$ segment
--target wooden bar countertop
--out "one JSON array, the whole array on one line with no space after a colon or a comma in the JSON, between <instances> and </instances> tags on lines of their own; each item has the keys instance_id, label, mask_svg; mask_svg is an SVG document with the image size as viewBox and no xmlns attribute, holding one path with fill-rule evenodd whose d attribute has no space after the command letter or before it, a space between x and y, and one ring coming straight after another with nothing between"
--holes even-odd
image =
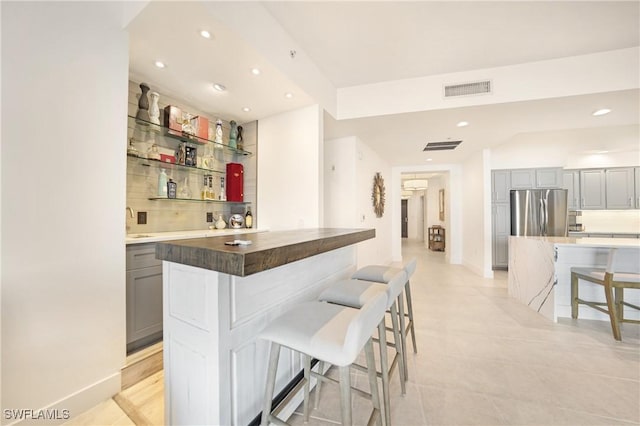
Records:
<instances>
[{"instance_id":1,"label":"wooden bar countertop","mask_svg":"<svg viewBox=\"0 0 640 426\"><path fill-rule=\"evenodd\" d=\"M275 231L244 234L240 236L234 235L156 242L156 258L173 262L243 277L326 252L367 240L375 237L375 229L316 228L285 231ZM244 246L231 246L224 243L235 239L250 240L252 244Z\"/></svg>"}]
</instances>

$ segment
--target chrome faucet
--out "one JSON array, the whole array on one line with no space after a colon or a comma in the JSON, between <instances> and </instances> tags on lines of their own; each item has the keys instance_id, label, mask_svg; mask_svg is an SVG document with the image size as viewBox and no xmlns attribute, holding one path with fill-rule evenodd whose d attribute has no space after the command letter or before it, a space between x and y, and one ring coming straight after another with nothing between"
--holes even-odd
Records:
<instances>
[{"instance_id":1,"label":"chrome faucet","mask_svg":"<svg viewBox=\"0 0 640 426\"><path fill-rule=\"evenodd\" d=\"M130 207L127 206L126 209L127 210L129 211L131 219L132 218L134 218L134 210Z\"/></svg>"}]
</instances>

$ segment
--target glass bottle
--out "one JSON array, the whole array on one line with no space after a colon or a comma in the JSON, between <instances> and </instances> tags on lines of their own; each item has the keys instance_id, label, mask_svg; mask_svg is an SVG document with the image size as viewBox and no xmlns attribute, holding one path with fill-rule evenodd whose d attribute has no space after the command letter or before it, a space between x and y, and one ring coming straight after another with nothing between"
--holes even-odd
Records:
<instances>
[{"instance_id":1,"label":"glass bottle","mask_svg":"<svg viewBox=\"0 0 640 426\"><path fill-rule=\"evenodd\" d=\"M248 208L246 213L245 216L245 227L248 228L252 228L253 223L253 219L252 214L250 210L250 208Z\"/></svg>"},{"instance_id":2,"label":"glass bottle","mask_svg":"<svg viewBox=\"0 0 640 426\"><path fill-rule=\"evenodd\" d=\"M160 171L158 178L157 196L162 197L167 197L167 186L168 178L166 172L164 168L161 168Z\"/></svg>"}]
</instances>

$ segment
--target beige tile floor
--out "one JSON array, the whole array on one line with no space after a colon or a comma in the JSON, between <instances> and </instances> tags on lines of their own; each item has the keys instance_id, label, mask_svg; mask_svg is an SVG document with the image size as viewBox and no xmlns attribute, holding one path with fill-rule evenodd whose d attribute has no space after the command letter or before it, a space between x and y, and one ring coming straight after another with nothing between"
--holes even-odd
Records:
<instances>
[{"instance_id":1,"label":"beige tile floor","mask_svg":"<svg viewBox=\"0 0 640 426\"><path fill-rule=\"evenodd\" d=\"M444 253L427 251L416 241L404 241L403 258L418 257L418 266L412 281L418 352L409 354L409 378L406 396L401 396L397 376L392 380L392 423L398 425L640 425L640 325L623 324L623 342L614 342L608 322L562 320L555 325L507 296L507 272L497 272L495 279L483 279L461 266L445 264ZM148 424L162 424L162 378L160 373L131 388L126 399ZM93 425L140 424L140 417L134 422L111 400L104 403L105 414L101 414L98 407L72 420L73 425ZM338 387L323 385L319 409L312 411L311 425L334 425L340 420ZM364 424L371 406L367 401L354 397L354 423ZM354 372L353 383L367 389L367 379L361 372ZM289 421L294 425L303 424L300 408Z\"/></svg>"}]
</instances>

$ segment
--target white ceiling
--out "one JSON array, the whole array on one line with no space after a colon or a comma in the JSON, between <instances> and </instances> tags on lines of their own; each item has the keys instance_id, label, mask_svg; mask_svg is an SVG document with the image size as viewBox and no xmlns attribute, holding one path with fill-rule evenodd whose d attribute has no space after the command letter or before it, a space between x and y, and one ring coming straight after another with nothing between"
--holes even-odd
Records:
<instances>
[{"instance_id":1,"label":"white ceiling","mask_svg":"<svg viewBox=\"0 0 640 426\"><path fill-rule=\"evenodd\" d=\"M304 54L336 88L363 84L515 64L631 47L640 45L640 2L544 2L540 1L462 2L338 2L270 2L244 3L242 7L263 7L295 42L298 55ZM225 26L212 12L211 2L178 2L152 1L130 25L130 74L134 81L145 81L158 91L180 98L213 116L244 123L317 102L256 50L237 32ZM505 142L518 133L602 126L639 124L639 90L623 91L534 101L471 107L337 121L325 113L325 139L355 135L394 165L415 165L433 157L433 164L459 162L477 150ZM426 142L449 139L464 139L458 150L427 154L421 151ZM610 115L594 118L590 113L603 105L614 110ZM229 89L218 94L210 88L213 82L221 82ZM213 32L213 40L204 40L197 32L204 28ZM159 70L152 65L157 58L166 61L167 69ZM256 77L249 70L257 65L263 73ZM461 119L472 124L464 128L454 127ZM295 93L292 99L285 99L284 92ZM253 109L248 113L241 111L245 105Z\"/></svg>"}]
</instances>

